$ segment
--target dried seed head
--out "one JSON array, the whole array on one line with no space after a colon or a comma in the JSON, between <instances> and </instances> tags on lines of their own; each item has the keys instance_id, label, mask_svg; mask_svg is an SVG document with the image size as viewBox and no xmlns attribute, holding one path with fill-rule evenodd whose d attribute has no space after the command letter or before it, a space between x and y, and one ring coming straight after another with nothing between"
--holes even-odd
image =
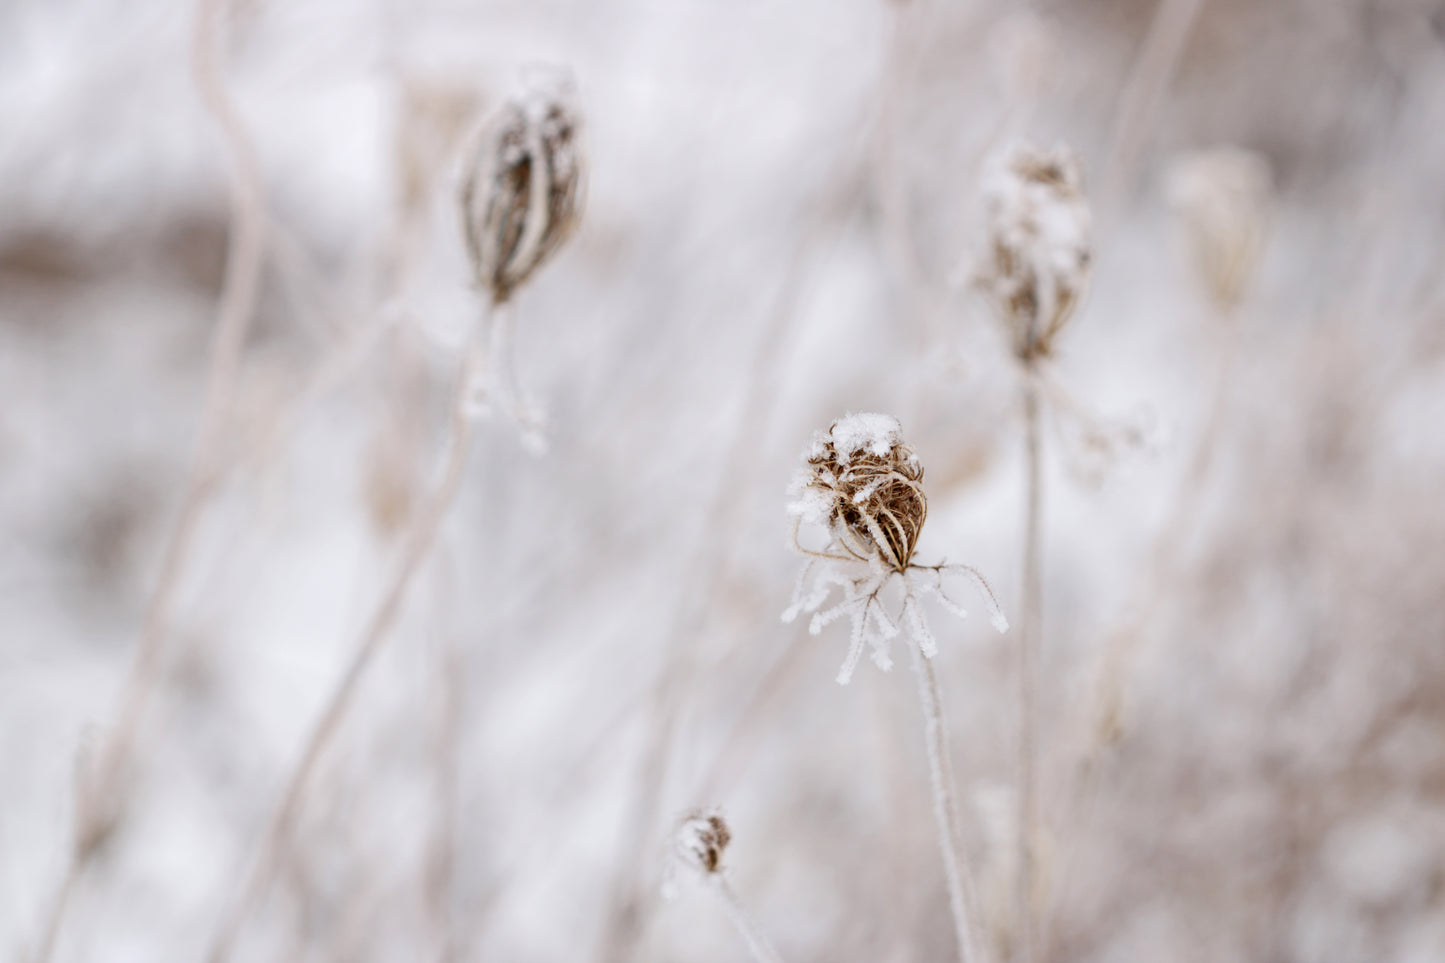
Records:
<instances>
[{"instance_id":1,"label":"dried seed head","mask_svg":"<svg viewBox=\"0 0 1445 963\"><path fill-rule=\"evenodd\" d=\"M676 854L681 861L705 874L720 872L723 854L731 839L730 833L726 823L718 811L703 812L695 811L684 817L674 834L674 843Z\"/></svg>"},{"instance_id":2,"label":"dried seed head","mask_svg":"<svg viewBox=\"0 0 1445 963\"><path fill-rule=\"evenodd\" d=\"M912 558L928 509L922 485L923 469L912 449L903 443L900 424L888 414L853 413L835 421L827 431L816 431L805 456L808 464L795 475L789 512L801 521L826 524L839 548L861 560L877 560L893 571L904 572Z\"/></svg>"},{"instance_id":3,"label":"dried seed head","mask_svg":"<svg viewBox=\"0 0 1445 963\"><path fill-rule=\"evenodd\" d=\"M1231 310L1238 305L1257 265L1266 238L1272 198L1271 172L1267 160L1257 153L1240 148L1226 147L1186 154L1173 162L1166 176L1166 192L1170 202L1182 216L1197 267L1209 295L1222 310Z\"/></svg>"},{"instance_id":4,"label":"dried seed head","mask_svg":"<svg viewBox=\"0 0 1445 963\"><path fill-rule=\"evenodd\" d=\"M1008 329L1015 353L1025 361L1049 354L1054 337L1071 316L1087 288L1091 257L1090 213L1082 189L1081 166L1075 154L1061 147L1047 152L1027 145L1016 145L996 159L983 187L986 229L985 249L973 281Z\"/></svg>"},{"instance_id":5,"label":"dried seed head","mask_svg":"<svg viewBox=\"0 0 1445 963\"><path fill-rule=\"evenodd\" d=\"M579 217L584 189L585 164L582 152L580 119L569 80L552 80L535 83L524 96L505 105L482 126L464 173L461 201L466 239L476 281L490 293L494 303L501 304L573 233Z\"/></svg>"}]
</instances>

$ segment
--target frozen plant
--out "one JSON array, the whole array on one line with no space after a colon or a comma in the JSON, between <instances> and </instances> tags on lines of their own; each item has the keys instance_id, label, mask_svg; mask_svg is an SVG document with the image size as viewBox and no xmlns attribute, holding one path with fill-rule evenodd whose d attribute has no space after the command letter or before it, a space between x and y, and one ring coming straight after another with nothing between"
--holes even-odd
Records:
<instances>
[{"instance_id":1,"label":"frozen plant","mask_svg":"<svg viewBox=\"0 0 1445 963\"><path fill-rule=\"evenodd\" d=\"M847 685L867 645L875 664L885 671L892 667L891 644L904 624L926 659L937 654L937 641L918 602L926 596L936 597L943 608L962 618L968 613L944 591L945 577L963 576L980 587L998 632L1009 627L985 579L972 567L958 564L918 565L911 561L927 514L921 462L902 438L898 420L884 414L860 413L837 419L828 430L816 432L805 454L807 465L797 472L790 488L791 547L807 557L783 620L790 623L802 612L813 613L808 630L815 635L830 623L848 615L851 623L850 648L836 680ZM798 538L803 524L822 525L830 536L822 550L804 549ZM896 614L888 613L883 594L894 583L901 585L902 602ZM831 607L823 608L835 586L843 597Z\"/></svg>"},{"instance_id":2,"label":"frozen plant","mask_svg":"<svg viewBox=\"0 0 1445 963\"><path fill-rule=\"evenodd\" d=\"M1006 328L1015 354L1026 363L1050 354L1054 338L1071 317L1087 288L1091 263L1091 217L1082 189L1081 164L1072 152L1062 147L1047 151L1019 143L992 160L982 187L985 224L984 246L972 280Z\"/></svg>"},{"instance_id":3,"label":"frozen plant","mask_svg":"<svg viewBox=\"0 0 1445 963\"><path fill-rule=\"evenodd\" d=\"M730 921L746 944L753 959L759 963L781 963L781 958L747 912L727 881L722 863L723 854L733 837L721 813L716 810L693 810L681 819L672 835L672 854L667 892L672 890L670 876L675 867L681 867L696 874L706 886L717 894Z\"/></svg>"},{"instance_id":4,"label":"frozen plant","mask_svg":"<svg viewBox=\"0 0 1445 963\"><path fill-rule=\"evenodd\" d=\"M944 592L945 576L966 576L982 590L999 633L1009 628L988 584L974 568L962 565L915 565L912 560L927 512L921 462L902 438L901 426L892 416L864 412L837 419L827 431L816 431L791 487L792 547L807 557L783 621L793 621L801 611L814 613L809 628L812 634L846 615L851 621L850 647L836 681L847 684L867 644L879 669L891 669L890 643L906 624L922 710L939 848L943 861L960 961L982 960L976 895L959 857L961 833L939 685L931 663L938 645L919 602L924 596L934 595L945 609L963 618L968 613ZM803 523L822 525L830 538L820 550L804 549L798 538ZM895 585L902 599L897 613L888 613L881 593ZM835 586L842 590L842 600L823 608Z\"/></svg>"},{"instance_id":5,"label":"frozen plant","mask_svg":"<svg viewBox=\"0 0 1445 963\"><path fill-rule=\"evenodd\" d=\"M1020 365L1026 454L1025 523L1019 643L1019 750L1017 916L1019 943L1016 959L1024 963L1033 962L1032 879L1037 822L1037 681L1041 647L1042 575L1042 511L1041 362L1052 354L1054 339L1076 311L1087 287L1092 260L1091 213L1082 189L1082 167L1075 153L1061 147L1048 151L1019 143L996 157L981 189L986 222L973 282L1009 335L1012 350Z\"/></svg>"},{"instance_id":6,"label":"frozen plant","mask_svg":"<svg viewBox=\"0 0 1445 963\"><path fill-rule=\"evenodd\" d=\"M460 203L463 230L474 280L489 301L484 317L486 357L472 386L471 408L477 415L489 411L491 394L497 393L531 449L544 450L543 417L523 401L515 385L509 354L510 306L513 295L573 234L579 221L585 190L586 165L582 145L582 124L571 76L561 72L543 72L531 77L524 92L484 122L475 136L463 170Z\"/></svg>"}]
</instances>

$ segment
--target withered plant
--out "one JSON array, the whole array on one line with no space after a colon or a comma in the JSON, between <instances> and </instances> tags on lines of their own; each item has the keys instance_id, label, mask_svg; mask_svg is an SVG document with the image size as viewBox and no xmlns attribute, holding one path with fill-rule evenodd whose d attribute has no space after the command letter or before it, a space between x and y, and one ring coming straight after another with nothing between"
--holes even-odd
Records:
<instances>
[{"instance_id":1,"label":"withered plant","mask_svg":"<svg viewBox=\"0 0 1445 963\"><path fill-rule=\"evenodd\" d=\"M1019 959L1026 963L1033 959L1036 847L1038 840L1037 760L1038 724L1037 696L1041 642L1043 450L1041 423L1042 362L1052 354L1055 339L1073 315L1086 290L1092 258L1090 211L1083 195L1081 166L1076 156L1063 148L1049 151L1018 144L997 157L983 187L985 234L974 283L1007 333L1015 359L1021 368L1026 460L1025 518L1018 670L1019 694L1016 891L1013 933Z\"/></svg>"},{"instance_id":2,"label":"withered plant","mask_svg":"<svg viewBox=\"0 0 1445 963\"><path fill-rule=\"evenodd\" d=\"M906 624L922 710L936 825L960 960L968 963L986 958L979 938L978 905L971 878L960 858L962 838L940 689L932 661L939 649L919 601L933 595L947 611L964 618L968 613L944 591L945 576L965 576L982 591L997 631L1006 632L1008 625L985 579L971 566L955 564L918 565L912 560L927 513L921 461L903 440L900 424L888 414L850 414L834 422L827 431L817 431L804 454L806 465L795 474L788 511L793 517L790 545L807 558L783 621L791 621L803 612L812 612L809 632L816 635L828 624L847 615L851 622L850 647L836 681L847 684L867 644L879 669L891 669L890 643ZM823 526L830 538L821 549L805 548L798 539L804 523ZM883 594L892 587L902 595L899 610L890 615ZM829 608L822 608L835 586L842 590L843 599Z\"/></svg>"}]
</instances>

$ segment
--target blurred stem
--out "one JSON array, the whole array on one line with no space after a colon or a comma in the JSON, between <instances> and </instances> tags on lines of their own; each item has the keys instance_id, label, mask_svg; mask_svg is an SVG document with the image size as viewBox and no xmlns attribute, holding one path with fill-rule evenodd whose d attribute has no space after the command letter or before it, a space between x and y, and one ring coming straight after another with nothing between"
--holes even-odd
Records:
<instances>
[{"instance_id":1,"label":"blurred stem","mask_svg":"<svg viewBox=\"0 0 1445 963\"><path fill-rule=\"evenodd\" d=\"M1105 217L1113 217L1131 179L1144 138L1176 69L1191 29L1205 0L1160 0L1153 19L1120 96L1105 167L1099 206Z\"/></svg>"},{"instance_id":2,"label":"blurred stem","mask_svg":"<svg viewBox=\"0 0 1445 963\"><path fill-rule=\"evenodd\" d=\"M257 859L238 897L226 914L206 958L213 963L228 959L243 923L265 891L286 848L310 778L345 717L368 667L384 644L406 598L408 588L430 553L441 525L459 489L470 448L472 425L469 402L472 384L485 359L483 350L486 324L476 324L453 390L449 434L440 479L414 518L399 561L347 667L310 734L301 757L292 770L265 833Z\"/></svg>"},{"instance_id":3,"label":"blurred stem","mask_svg":"<svg viewBox=\"0 0 1445 963\"><path fill-rule=\"evenodd\" d=\"M78 777L76 837L64 879L51 905L35 961L45 963L51 958L74 887L117 820L126 777L143 717L160 675L164 645L176 593L203 510L220 477L220 453L238 379L244 345L254 315L263 261L265 224L264 189L259 161L237 110L224 87L216 54L223 4L218 0L199 0L192 41L192 73L196 91L224 137L232 166L230 197L231 229L224 276L210 348L206 393L188 477L177 518L163 550L159 576L148 601L140 635L120 697L120 707L92 770Z\"/></svg>"},{"instance_id":4,"label":"blurred stem","mask_svg":"<svg viewBox=\"0 0 1445 963\"><path fill-rule=\"evenodd\" d=\"M730 921L748 947L749 952L755 963L782 963L781 958L742 904L721 873L711 873L710 877L712 887L718 894Z\"/></svg>"},{"instance_id":5,"label":"blurred stem","mask_svg":"<svg viewBox=\"0 0 1445 963\"><path fill-rule=\"evenodd\" d=\"M1032 893L1037 827L1037 695L1041 638L1042 582L1041 578L1042 496L1042 447L1038 371L1034 360L1025 360L1023 395L1025 426L1026 495L1019 658L1019 720L1015 918L1017 942L1015 960L1032 963L1034 956Z\"/></svg>"},{"instance_id":6,"label":"blurred stem","mask_svg":"<svg viewBox=\"0 0 1445 963\"><path fill-rule=\"evenodd\" d=\"M1137 583L1132 599L1124 608L1128 615L1105 642L1083 726L1085 745L1073 767L1067 817L1074 827L1085 825L1098 793L1098 760L1120 735L1125 683L1132 663L1162 600L1175 597L1170 585L1183 577L1185 556L1203 518L1202 501L1225 427L1229 393L1234 381L1241 335L1239 313L1236 306L1224 310L1216 321L1224 330L1217 369L1203 427L1178 486L1166 523L1151 545L1146 577ZM1057 898L1061 899L1070 880L1074 846L1069 846L1061 860ZM1044 948L1050 951L1054 941L1053 913L1049 913ZM1059 836L1066 841L1078 839L1077 832L1062 831Z\"/></svg>"},{"instance_id":7,"label":"blurred stem","mask_svg":"<svg viewBox=\"0 0 1445 963\"><path fill-rule=\"evenodd\" d=\"M979 963L983 958L980 948L972 882L960 861L962 834L952 774L946 724L942 709L941 693L931 660L924 657L917 642L913 640L909 646L918 687L930 773L936 830L949 893L949 902L961 963Z\"/></svg>"}]
</instances>

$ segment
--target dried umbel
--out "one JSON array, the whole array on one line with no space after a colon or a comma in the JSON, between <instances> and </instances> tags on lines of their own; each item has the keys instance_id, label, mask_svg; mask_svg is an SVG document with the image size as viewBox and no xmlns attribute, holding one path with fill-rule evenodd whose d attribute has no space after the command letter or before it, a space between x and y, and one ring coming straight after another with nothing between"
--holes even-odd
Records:
<instances>
[{"instance_id":1,"label":"dried umbel","mask_svg":"<svg viewBox=\"0 0 1445 963\"><path fill-rule=\"evenodd\" d=\"M1172 163L1166 178L1166 196L1183 218L1195 261L1209 296L1221 310L1231 311L1239 304L1258 263L1265 242L1272 203L1272 180L1268 161L1261 155L1241 148L1225 147L1185 154Z\"/></svg>"},{"instance_id":2,"label":"dried umbel","mask_svg":"<svg viewBox=\"0 0 1445 963\"><path fill-rule=\"evenodd\" d=\"M536 85L523 97L505 105L482 126L465 169L461 199L465 233L475 279L497 304L505 303L514 291L570 237L578 222L584 191L585 164L582 151L580 116L574 105L570 84L560 81Z\"/></svg>"},{"instance_id":3,"label":"dried umbel","mask_svg":"<svg viewBox=\"0 0 1445 963\"><path fill-rule=\"evenodd\" d=\"M1050 353L1053 339L1071 317L1087 288L1091 259L1091 218L1082 189L1081 166L1076 156L1063 148L1046 151L1019 144L995 159L982 187L987 238L972 281L1007 328L1016 355L1027 362Z\"/></svg>"},{"instance_id":4,"label":"dried umbel","mask_svg":"<svg viewBox=\"0 0 1445 963\"><path fill-rule=\"evenodd\" d=\"M867 644L878 667L891 669L890 641L899 635L902 622L924 656L932 658L938 647L918 602L929 594L936 597L944 608L961 617L968 614L944 592L945 577L961 576L981 587L999 632L1008 627L989 588L977 571L965 565L918 565L912 561L927 511L922 464L904 440L898 421L887 414L848 414L834 422L827 431L816 432L804 456L806 464L794 477L788 511L793 517L791 547L809 558L800 574L791 606L782 614L785 622L804 612L814 613L808 629L813 634L846 615L851 621L850 649L838 676L839 684L847 684ZM817 550L804 548L798 539L803 524L820 524L830 536L826 546ZM899 585L903 603L896 616L885 611L883 592ZM831 607L822 609L834 586L843 589L844 599Z\"/></svg>"},{"instance_id":5,"label":"dried umbel","mask_svg":"<svg viewBox=\"0 0 1445 963\"><path fill-rule=\"evenodd\" d=\"M898 421L882 414L857 414L835 421L827 432L816 432L807 454L807 466L795 479L796 498L789 510L801 522L819 522L829 527L839 548L862 562L878 557L890 570L902 572L911 560L927 513L927 503L922 486L923 470L913 450L902 442Z\"/></svg>"},{"instance_id":6,"label":"dried umbel","mask_svg":"<svg viewBox=\"0 0 1445 963\"><path fill-rule=\"evenodd\" d=\"M719 812L690 812L677 827L673 839L676 855L681 861L705 874L713 874L721 871L723 854L732 838L728 826Z\"/></svg>"}]
</instances>

